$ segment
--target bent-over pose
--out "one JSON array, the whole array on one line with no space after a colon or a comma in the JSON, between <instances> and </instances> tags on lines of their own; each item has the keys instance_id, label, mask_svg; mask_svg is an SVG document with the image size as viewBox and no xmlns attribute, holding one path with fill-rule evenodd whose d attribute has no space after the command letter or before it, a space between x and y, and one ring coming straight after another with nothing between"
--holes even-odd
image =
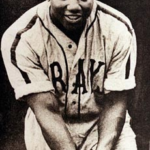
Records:
<instances>
[{"instance_id":1,"label":"bent-over pose","mask_svg":"<svg viewBox=\"0 0 150 150\"><path fill-rule=\"evenodd\" d=\"M129 124L130 117L127 113L127 91L135 87L135 80L134 73L136 61L136 47L134 31L128 19L122 14L116 10L102 3L95 0L50 0L39 4L28 11L17 20L5 33L2 40L2 52L9 79L15 92L16 99L27 101L29 108L25 120L25 140L27 150L113 150L136 150L135 136Z\"/></svg>"}]
</instances>

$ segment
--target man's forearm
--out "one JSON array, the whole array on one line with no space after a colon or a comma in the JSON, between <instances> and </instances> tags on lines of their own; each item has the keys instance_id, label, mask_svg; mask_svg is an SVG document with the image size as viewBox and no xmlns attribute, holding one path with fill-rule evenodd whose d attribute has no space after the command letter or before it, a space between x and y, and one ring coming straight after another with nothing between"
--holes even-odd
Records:
<instances>
[{"instance_id":1,"label":"man's forearm","mask_svg":"<svg viewBox=\"0 0 150 150\"><path fill-rule=\"evenodd\" d=\"M118 92L120 93L113 92L106 96L106 97L104 100L104 107L102 113L100 114L99 127L99 139L98 143L97 150L112 150L116 143L119 137L123 127L125 119L126 109L126 99L125 92Z\"/></svg>"},{"instance_id":2,"label":"man's forearm","mask_svg":"<svg viewBox=\"0 0 150 150\"><path fill-rule=\"evenodd\" d=\"M40 117L37 117L37 119L41 127L43 135L44 135L45 139L52 150L73 150L75 149L75 145L74 145L70 135L63 121L61 116L58 114L53 113L48 110L44 110Z\"/></svg>"},{"instance_id":3,"label":"man's forearm","mask_svg":"<svg viewBox=\"0 0 150 150\"><path fill-rule=\"evenodd\" d=\"M27 101L29 105L33 111L40 126L45 139L52 150L75 150L75 144L74 144L66 126L59 112L57 100L56 100L54 95L49 93L42 93L40 94L36 94L31 96L27 98Z\"/></svg>"}]
</instances>

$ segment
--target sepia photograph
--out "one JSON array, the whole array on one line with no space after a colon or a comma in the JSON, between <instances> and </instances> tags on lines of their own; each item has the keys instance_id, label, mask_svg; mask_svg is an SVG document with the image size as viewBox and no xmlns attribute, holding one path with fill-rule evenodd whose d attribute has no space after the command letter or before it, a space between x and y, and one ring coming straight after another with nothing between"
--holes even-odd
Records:
<instances>
[{"instance_id":1,"label":"sepia photograph","mask_svg":"<svg viewBox=\"0 0 150 150\"><path fill-rule=\"evenodd\" d=\"M0 53L0 150L150 150L150 33L149 29L150 21L150 2L147 0L76 0L1 0Z\"/></svg>"}]
</instances>

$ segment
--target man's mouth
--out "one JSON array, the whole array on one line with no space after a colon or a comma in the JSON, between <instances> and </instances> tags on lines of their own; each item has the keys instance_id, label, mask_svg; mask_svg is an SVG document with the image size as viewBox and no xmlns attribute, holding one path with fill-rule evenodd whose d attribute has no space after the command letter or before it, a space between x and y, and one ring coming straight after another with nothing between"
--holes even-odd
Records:
<instances>
[{"instance_id":1,"label":"man's mouth","mask_svg":"<svg viewBox=\"0 0 150 150\"><path fill-rule=\"evenodd\" d=\"M72 23L75 23L81 20L82 18L82 16L80 15L65 15L66 20Z\"/></svg>"}]
</instances>

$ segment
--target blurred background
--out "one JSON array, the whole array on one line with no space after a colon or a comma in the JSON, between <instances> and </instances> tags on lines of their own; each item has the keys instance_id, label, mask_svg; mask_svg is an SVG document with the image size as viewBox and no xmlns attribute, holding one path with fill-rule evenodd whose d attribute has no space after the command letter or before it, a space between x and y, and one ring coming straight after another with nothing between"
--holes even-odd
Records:
<instances>
[{"instance_id":1,"label":"blurred background","mask_svg":"<svg viewBox=\"0 0 150 150\"><path fill-rule=\"evenodd\" d=\"M149 31L150 23L150 0L124 0L126 1L118 0L103 0L101 1L117 9L122 12L127 16L128 16L132 23L137 37L138 56L137 61L136 76L137 86L135 90L131 91L129 98L130 100L128 106L131 117L132 115L132 120L131 125L137 136L137 140L138 150L150 150L150 29ZM23 133L24 129L24 118L26 113L27 107L26 102L19 102L15 100L13 91L8 80L2 59L0 53L0 150L25 150L24 137ZM1 22L0 31L0 39L6 29L20 16L27 10L37 4L44 0L1 0L0 17L0 24Z\"/></svg>"}]
</instances>

